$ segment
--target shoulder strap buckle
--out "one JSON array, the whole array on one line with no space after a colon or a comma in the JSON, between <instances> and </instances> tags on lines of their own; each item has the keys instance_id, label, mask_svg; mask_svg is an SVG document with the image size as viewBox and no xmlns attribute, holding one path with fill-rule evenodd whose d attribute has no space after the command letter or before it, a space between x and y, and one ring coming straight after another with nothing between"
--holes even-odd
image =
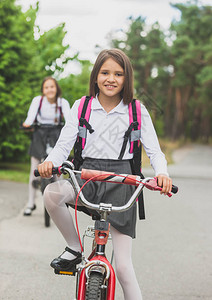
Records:
<instances>
[{"instance_id":1,"label":"shoulder strap buckle","mask_svg":"<svg viewBox=\"0 0 212 300\"><path fill-rule=\"evenodd\" d=\"M90 135L91 134L95 131L93 129L86 119L81 117L79 120L80 124L80 126L86 125L85 126L89 131Z\"/></svg>"}]
</instances>

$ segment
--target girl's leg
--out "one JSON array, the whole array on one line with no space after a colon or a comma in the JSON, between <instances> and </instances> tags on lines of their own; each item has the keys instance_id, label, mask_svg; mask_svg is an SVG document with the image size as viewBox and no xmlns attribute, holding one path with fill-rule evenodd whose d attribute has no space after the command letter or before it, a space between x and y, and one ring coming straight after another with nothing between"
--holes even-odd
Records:
<instances>
[{"instance_id":1,"label":"girl's leg","mask_svg":"<svg viewBox=\"0 0 212 300\"><path fill-rule=\"evenodd\" d=\"M41 161L34 157L31 157L31 164L29 180L29 196L27 206L29 208L33 208L33 207L35 203L36 188L34 188L32 184L33 180L34 180L38 179L34 176L34 168L35 170L40 162Z\"/></svg>"},{"instance_id":2,"label":"girl's leg","mask_svg":"<svg viewBox=\"0 0 212 300\"><path fill-rule=\"evenodd\" d=\"M131 237L121 233L111 226L111 232L114 252L114 256L116 273L118 279L122 287L124 295L124 299L127 300L142 300L142 297L140 288L137 281L133 266L131 257L132 249L132 239Z\"/></svg>"},{"instance_id":3,"label":"girl's leg","mask_svg":"<svg viewBox=\"0 0 212 300\"><path fill-rule=\"evenodd\" d=\"M66 203L74 204L76 196L73 188L71 184L66 180L59 180L47 186L44 192L44 203L47 210L49 214L59 230L62 234L68 245L72 250L81 252L79 241L75 228L74 222ZM76 257L70 253L66 251L61 256L61 258L71 260Z\"/></svg>"}]
</instances>

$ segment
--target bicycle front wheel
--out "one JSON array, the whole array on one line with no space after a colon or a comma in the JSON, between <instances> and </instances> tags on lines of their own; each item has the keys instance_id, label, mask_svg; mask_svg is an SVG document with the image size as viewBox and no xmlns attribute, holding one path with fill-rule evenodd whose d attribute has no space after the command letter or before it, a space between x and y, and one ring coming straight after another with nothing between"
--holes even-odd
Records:
<instances>
[{"instance_id":1,"label":"bicycle front wheel","mask_svg":"<svg viewBox=\"0 0 212 300\"><path fill-rule=\"evenodd\" d=\"M104 275L102 273L96 272L91 272L89 278L88 277L88 282L86 290L86 295L85 300L106 300L106 290L103 286L104 279Z\"/></svg>"}]
</instances>

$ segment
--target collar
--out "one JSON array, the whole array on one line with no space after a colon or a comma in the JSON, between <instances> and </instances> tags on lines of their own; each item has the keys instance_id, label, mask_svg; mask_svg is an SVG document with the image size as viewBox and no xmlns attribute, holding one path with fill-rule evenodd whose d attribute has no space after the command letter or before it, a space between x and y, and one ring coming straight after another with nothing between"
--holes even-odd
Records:
<instances>
[{"instance_id":1,"label":"collar","mask_svg":"<svg viewBox=\"0 0 212 300\"><path fill-rule=\"evenodd\" d=\"M128 109L128 105L125 105L123 102L123 98L118 105L109 112L109 113L113 113L116 112L121 114L125 114L127 109ZM98 95L97 94L95 98L93 98L92 103L92 107L90 107L94 110L99 110L97 109L103 110L104 110L104 109L100 103L98 99Z\"/></svg>"},{"instance_id":2,"label":"collar","mask_svg":"<svg viewBox=\"0 0 212 300\"><path fill-rule=\"evenodd\" d=\"M61 99L62 98L57 98L57 101L55 102L54 103L50 103L45 95L44 97L43 95L43 101L53 106L56 106L56 102L59 103L57 104L61 103ZM59 102L59 101L60 101L60 102Z\"/></svg>"}]
</instances>

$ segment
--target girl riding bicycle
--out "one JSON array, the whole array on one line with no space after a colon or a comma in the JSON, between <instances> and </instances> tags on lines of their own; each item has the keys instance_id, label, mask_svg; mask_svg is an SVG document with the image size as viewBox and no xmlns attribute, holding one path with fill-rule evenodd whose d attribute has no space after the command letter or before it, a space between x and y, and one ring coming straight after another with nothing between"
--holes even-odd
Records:
<instances>
[{"instance_id":1,"label":"girl riding bicycle","mask_svg":"<svg viewBox=\"0 0 212 300\"><path fill-rule=\"evenodd\" d=\"M32 212L36 207L35 202L35 198L36 188L33 184L35 181L35 179L33 171L38 165L45 156L46 158L46 146L47 138L49 139L52 147L54 146L59 136L61 129L61 125L64 117L66 121L70 112L70 108L69 103L65 98L61 98L61 90L57 82L54 78L50 77L45 77L41 85L41 96L36 96L32 101L30 107L28 111L27 117L22 126L26 128L34 124L41 124L56 125L50 129L45 129L40 126L34 129L32 140L29 151L31 158L31 163L29 183L29 196L27 206L24 212L24 216L30 216Z\"/></svg>"},{"instance_id":2,"label":"girl riding bicycle","mask_svg":"<svg viewBox=\"0 0 212 300\"><path fill-rule=\"evenodd\" d=\"M124 174L132 173L131 162L133 155L129 150L131 143L127 143L126 150L119 160L125 133L129 126L129 104L133 98L133 71L129 59L121 50L111 49L100 52L92 70L90 80L90 96L94 97L92 101L89 123L93 130L87 134L86 141L82 154L83 161L80 169L95 169ZM55 270L68 270L81 261L80 246L79 241L72 218L67 205L75 203L76 194L69 180L62 180L47 186L44 195L45 205L51 217L67 242L66 250L57 258L50 263ZM131 259L132 245L132 240L135 236L136 218L136 205L133 205L128 211L109 215L108 220L111 225L111 231L114 253L116 275L122 287L125 300L142 300L140 288L138 284ZM149 114L144 106L140 103L141 119L140 140L150 160L159 184L162 188L162 195L171 192L172 182L167 173L167 163L164 155L161 151L155 131ZM37 167L41 177L49 177L52 173L52 167L61 165L63 161L67 159L78 135L78 110L81 100L77 100L71 110L71 116L63 129L56 145L45 161ZM114 205L120 206L127 202L133 191L133 187L126 185L113 186L109 183L91 182L82 190L85 197L95 203L106 202L110 199L114 199ZM84 182L78 177L81 187Z\"/></svg>"}]
</instances>

